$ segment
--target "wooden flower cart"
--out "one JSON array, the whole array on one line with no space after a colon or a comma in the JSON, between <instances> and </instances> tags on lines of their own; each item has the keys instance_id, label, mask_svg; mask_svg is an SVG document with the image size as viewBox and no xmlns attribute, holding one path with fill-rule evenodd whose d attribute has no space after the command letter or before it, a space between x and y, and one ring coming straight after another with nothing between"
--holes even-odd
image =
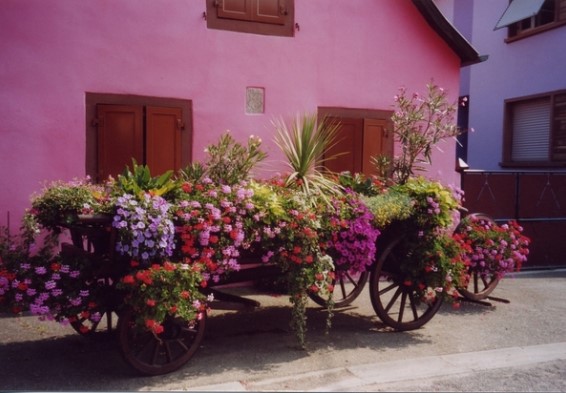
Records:
<instances>
[{"instance_id":1,"label":"wooden flower cart","mask_svg":"<svg viewBox=\"0 0 566 393\"><path fill-rule=\"evenodd\" d=\"M128 261L115 252L116 230L112 228L110 217L83 217L68 227L73 244L63 244L61 252L70 255L80 255L88 258L97 266L91 280L104 287L104 295L100 302L100 313L105 316L102 320L112 327L112 315L118 315L117 332L120 350L126 362L136 370L147 375L159 375L177 370L192 358L203 339L206 326L206 316L192 324L170 317L164 323L164 332L157 334L135 328L135 316L132 311L124 308L122 295L115 287L127 269ZM381 234L378 240L376 261L368 271L356 274L344 272L337 276L334 294L335 307L343 307L354 301L360 294L368 281L372 307L383 323L398 331L406 331L420 328L434 316L442 304L442 296L437 296L432 302L423 302L413 287L404 285L398 262L401 252L406 253L400 246L404 234L391 230ZM241 270L232 272L220 282L205 289L209 292L214 292L216 298L255 303L251 299L233 298L216 290L215 286L277 277L281 272L279 265L262 263L259 259L250 258L240 261ZM460 292L469 299L480 301L488 296L498 283L497 277L487 278L473 275L470 288L464 288ZM99 325L80 315L70 323L76 331L84 335L90 335ZM310 296L319 305L325 306L327 301L315 295Z\"/></svg>"}]
</instances>

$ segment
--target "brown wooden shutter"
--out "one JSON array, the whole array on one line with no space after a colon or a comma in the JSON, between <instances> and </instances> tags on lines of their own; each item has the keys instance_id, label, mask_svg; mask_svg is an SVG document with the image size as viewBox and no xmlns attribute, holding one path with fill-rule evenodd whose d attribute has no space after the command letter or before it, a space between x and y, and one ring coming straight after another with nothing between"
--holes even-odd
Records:
<instances>
[{"instance_id":1,"label":"brown wooden shutter","mask_svg":"<svg viewBox=\"0 0 566 393\"><path fill-rule=\"evenodd\" d=\"M132 157L139 163L143 163L143 111L142 106L130 105L97 105L98 134L97 137L98 159L98 180L101 181L105 179L110 175L115 177L119 174L122 173L126 166L131 165Z\"/></svg>"},{"instance_id":2,"label":"brown wooden shutter","mask_svg":"<svg viewBox=\"0 0 566 393\"><path fill-rule=\"evenodd\" d=\"M181 108L148 107L146 109L146 163L151 170L152 175L162 174L168 170L178 171L181 167L181 128L182 112Z\"/></svg>"},{"instance_id":3,"label":"brown wooden shutter","mask_svg":"<svg viewBox=\"0 0 566 393\"><path fill-rule=\"evenodd\" d=\"M219 0L217 8L217 14L218 18L232 19L265 23L284 25L287 13L286 4L286 0Z\"/></svg>"},{"instance_id":4,"label":"brown wooden shutter","mask_svg":"<svg viewBox=\"0 0 566 393\"><path fill-rule=\"evenodd\" d=\"M338 143L326 152L325 157L331 157L336 154L341 155L325 162L325 167L329 170L335 172L349 171L353 173L361 172L362 168L362 153L361 149L362 143L363 119L343 118L339 118L340 126L337 136Z\"/></svg>"},{"instance_id":5,"label":"brown wooden shutter","mask_svg":"<svg viewBox=\"0 0 566 393\"><path fill-rule=\"evenodd\" d=\"M363 153L362 166L362 171L366 176L377 175L378 173L375 167L371 162L371 157L383 154L387 154L386 142L387 134L387 124L386 120L368 119L364 119L363 136L363 145L362 149Z\"/></svg>"},{"instance_id":6,"label":"brown wooden shutter","mask_svg":"<svg viewBox=\"0 0 566 393\"><path fill-rule=\"evenodd\" d=\"M220 0L217 7L217 14L219 18L235 19L240 20L244 20L251 21L252 19L253 3L252 5L253 0Z\"/></svg>"},{"instance_id":7,"label":"brown wooden shutter","mask_svg":"<svg viewBox=\"0 0 566 393\"><path fill-rule=\"evenodd\" d=\"M552 132L553 132L552 139L552 161L566 161L566 94L561 94L554 97L553 125Z\"/></svg>"},{"instance_id":8,"label":"brown wooden shutter","mask_svg":"<svg viewBox=\"0 0 566 393\"><path fill-rule=\"evenodd\" d=\"M258 2L255 4L254 11L252 17L254 21L273 24L278 24L282 25L285 24L285 17L287 13L286 9L285 0L255 0Z\"/></svg>"}]
</instances>

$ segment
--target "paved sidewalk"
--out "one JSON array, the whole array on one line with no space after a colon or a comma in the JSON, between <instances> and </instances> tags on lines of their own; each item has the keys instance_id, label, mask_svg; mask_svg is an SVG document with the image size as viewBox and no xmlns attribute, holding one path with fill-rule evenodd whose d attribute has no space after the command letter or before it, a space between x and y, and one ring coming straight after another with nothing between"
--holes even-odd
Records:
<instances>
[{"instance_id":1,"label":"paved sidewalk","mask_svg":"<svg viewBox=\"0 0 566 393\"><path fill-rule=\"evenodd\" d=\"M510 304L494 302L492 307L465 302L457 311L445 304L431 321L419 330L401 333L393 332L381 323L372 309L367 290L349 307L336 313L330 335L324 336L325 314L313 304L308 311L307 351L299 350L288 328L290 309L287 298L266 295L252 296L263 306L251 312L214 312L209 319L204 343L189 364L176 372L159 377L140 377L131 372L118 353L115 338L105 335L89 341L69 329L50 322L40 322L34 317L0 317L0 390L56 391L67 390L108 391L187 390L256 391L260 390L285 391L395 391L460 390L460 385L450 383L457 379L468 382L467 390L566 391L566 302L566 269L522 273L502 281L493 295L510 300ZM501 373L522 385L489 385L489 381L498 381Z\"/></svg>"},{"instance_id":2,"label":"paved sidewalk","mask_svg":"<svg viewBox=\"0 0 566 393\"><path fill-rule=\"evenodd\" d=\"M358 391L370 386L387 386L391 387L398 383L416 382L433 378L441 378L457 376L468 376L478 372L524 366L530 366L548 362L566 360L566 342L520 347L504 348L492 350L423 357L387 362L381 362L310 372L284 377L270 378L248 383L237 381L205 386L197 386L187 390L192 391L249 391L296 390L328 392L333 391Z\"/></svg>"}]
</instances>

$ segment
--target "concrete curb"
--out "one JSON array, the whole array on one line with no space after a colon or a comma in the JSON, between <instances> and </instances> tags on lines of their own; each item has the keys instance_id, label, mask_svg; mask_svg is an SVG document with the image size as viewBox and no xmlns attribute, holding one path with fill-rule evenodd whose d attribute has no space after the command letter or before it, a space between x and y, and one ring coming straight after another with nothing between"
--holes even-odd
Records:
<instances>
[{"instance_id":1,"label":"concrete curb","mask_svg":"<svg viewBox=\"0 0 566 393\"><path fill-rule=\"evenodd\" d=\"M566 360L566 342L520 347L514 347L491 350L423 357L386 362L382 362L296 374L291 376L253 381L233 381L220 384L203 386L187 389L191 391L271 391L275 390L308 391L355 391L366 385L377 384L388 384L434 378L469 375L475 372L537 364L557 360Z\"/></svg>"}]
</instances>

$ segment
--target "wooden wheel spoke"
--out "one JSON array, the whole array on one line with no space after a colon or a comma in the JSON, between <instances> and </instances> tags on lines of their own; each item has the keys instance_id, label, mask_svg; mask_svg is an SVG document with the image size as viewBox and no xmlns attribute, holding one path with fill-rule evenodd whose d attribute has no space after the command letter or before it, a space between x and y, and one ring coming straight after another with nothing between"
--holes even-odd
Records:
<instances>
[{"instance_id":1,"label":"wooden wheel spoke","mask_svg":"<svg viewBox=\"0 0 566 393\"><path fill-rule=\"evenodd\" d=\"M386 312L389 313L389 311L392 307L401 293L402 293L402 291L400 287L397 287L397 290L392 298L389 302L385 309Z\"/></svg>"},{"instance_id":2,"label":"wooden wheel spoke","mask_svg":"<svg viewBox=\"0 0 566 393\"><path fill-rule=\"evenodd\" d=\"M378 293L380 294L378 295L382 295L388 292L393 289L398 287L398 284L394 283L392 283L392 284L385 288L380 290Z\"/></svg>"},{"instance_id":3,"label":"wooden wheel spoke","mask_svg":"<svg viewBox=\"0 0 566 393\"><path fill-rule=\"evenodd\" d=\"M410 292L409 295L409 300L413 315L414 320L417 320L418 318L418 312L417 308L418 300L413 292Z\"/></svg>"},{"instance_id":4,"label":"wooden wheel spoke","mask_svg":"<svg viewBox=\"0 0 566 393\"><path fill-rule=\"evenodd\" d=\"M347 295L347 291L345 286L344 281L343 279L340 279L340 286L342 297L343 298L345 298Z\"/></svg>"},{"instance_id":5,"label":"wooden wheel spoke","mask_svg":"<svg viewBox=\"0 0 566 393\"><path fill-rule=\"evenodd\" d=\"M156 339L153 340L154 345L151 362L152 365L156 365L158 360L161 343Z\"/></svg>"},{"instance_id":6,"label":"wooden wheel spoke","mask_svg":"<svg viewBox=\"0 0 566 393\"><path fill-rule=\"evenodd\" d=\"M188 351L189 349L186 345L183 339L179 338L180 339L176 339L175 341L178 345L182 347L184 351Z\"/></svg>"},{"instance_id":7,"label":"wooden wheel spoke","mask_svg":"<svg viewBox=\"0 0 566 393\"><path fill-rule=\"evenodd\" d=\"M484 285L483 289L487 288L489 285L489 283L485 275L481 275L483 276L481 278Z\"/></svg>"},{"instance_id":8,"label":"wooden wheel spoke","mask_svg":"<svg viewBox=\"0 0 566 393\"><path fill-rule=\"evenodd\" d=\"M407 293L406 292L402 292L400 308L399 309L398 321L400 324L403 320L405 306L407 297Z\"/></svg>"},{"instance_id":9,"label":"wooden wheel spoke","mask_svg":"<svg viewBox=\"0 0 566 393\"><path fill-rule=\"evenodd\" d=\"M165 341L163 344L165 351L167 362L170 363L173 359L169 341Z\"/></svg>"}]
</instances>

